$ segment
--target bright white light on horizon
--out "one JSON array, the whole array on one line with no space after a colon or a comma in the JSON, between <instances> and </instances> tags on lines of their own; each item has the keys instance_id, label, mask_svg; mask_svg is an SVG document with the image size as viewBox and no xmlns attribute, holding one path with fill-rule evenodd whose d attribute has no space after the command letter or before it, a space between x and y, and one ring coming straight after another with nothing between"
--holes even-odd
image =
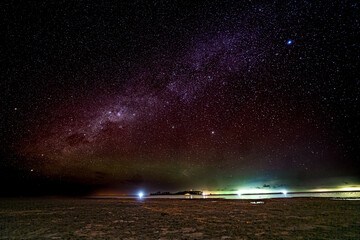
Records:
<instances>
[{"instance_id":1,"label":"bright white light on horizon","mask_svg":"<svg viewBox=\"0 0 360 240\"><path fill-rule=\"evenodd\" d=\"M287 195L288 192L285 190L284 189L281 193L285 195Z\"/></svg>"},{"instance_id":2,"label":"bright white light on horizon","mask_svg":"<svg viewBox=\"0 0 360 240\"><path fill-rule=\"evenodd\" d=\"M138 195L140 199L143 198L144 194L141 192L139 192Z\"/></svg>"},{"instance_id":3,"label":"bright white light on horizon","mask_svg":"<svg viewBox=\"0 0 360 240\"><path fill-rule=\"evenodd\" d=\"M243 188L245 189L241 189L236 192L238 196L249 194L262 194L271 193L271 191L266 189L250 188Z\"/></svg>"}]
</instances>

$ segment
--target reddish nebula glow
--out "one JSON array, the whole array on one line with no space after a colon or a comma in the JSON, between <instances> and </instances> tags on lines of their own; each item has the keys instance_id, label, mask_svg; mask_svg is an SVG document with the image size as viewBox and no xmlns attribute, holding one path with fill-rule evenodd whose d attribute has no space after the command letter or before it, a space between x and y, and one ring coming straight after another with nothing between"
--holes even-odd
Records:
<instances>
[{"instance_id":1,"label":"reddish nebula glow","mask_svg":"<svg viewBox=\"0 0 360 240\"><path fill-rule=\"evenodd\" d=\"M231 2L221 11L214 11L210 3L195 3L191 12L178 2L174 2L175 8L166 8L162 16L155 7L129 14L140 6L135 3L126 7L129 11L113 14L98 12L96 5L90 7L94 12L93 17L86 19L87 13L76 8L69 11L77 20L67 18L68 8L60 5L53 14L60 20L37 22L33 16L26 15L28 22L6 15L8 29L7 40L13 61L8 70L8 89L3 91L8 106L2 110L5 116L3 145L6 158L5 165L41 178L40 182L49 181L73 183L103 189L116 189L120 192L128 192L135 187L151 189L178 190L194 188L231 191L248 182L258 183L261 188L286 185L298 188L306 188L333 182L358 181L356 177L359 170L357 149L359 124L357 107L359 94L355 71L357 59L351 19L347 27L325 13L318 15L316 9L331 9L336 12L347 7L336 3L319 4L303 7L308 3L294 3L293 7L280 4L238 4ZM27 6L13 6L15 12L20 12ZM21 33L31 37L20 39ZM42 12L48 8L38 6Z\"/></svg>"}]
</instances>

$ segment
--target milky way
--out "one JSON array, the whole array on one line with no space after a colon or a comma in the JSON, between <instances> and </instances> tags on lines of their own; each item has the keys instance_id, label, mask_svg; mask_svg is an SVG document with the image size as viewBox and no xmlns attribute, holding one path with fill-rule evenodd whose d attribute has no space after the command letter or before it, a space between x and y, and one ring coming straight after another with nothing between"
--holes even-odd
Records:
<instances>
[{"instance_id":1,"label":"milky way","mask_svg":"<svg viewBox=\"0 0 360 240\"><path fill-rule=\"evenodd\" d=\"M28 9L24 6L7 5L6 15L9 63L5 98L7 105L3 112L8 116L2 125L6 155L10 152L20 160L8 160L7 164L43 177L111 187L127 191L131 188L166 189L199 188L204 189L231 189L247 182L276 183L300 186L330 178L356 176L358 170L358 111L358 79L355 72L359 57L355 33L359 23L351 17L358 13L358 6L350 1L341 1L329 3L283 2L269 4L248 2L240 3L232 2L187 4L176 2L138 3L117 5L97 5L71 6L67 4L32 6ZM11 12L15 15L25 12L23 19L13 19Z\"/></svg>"}]
</instances>

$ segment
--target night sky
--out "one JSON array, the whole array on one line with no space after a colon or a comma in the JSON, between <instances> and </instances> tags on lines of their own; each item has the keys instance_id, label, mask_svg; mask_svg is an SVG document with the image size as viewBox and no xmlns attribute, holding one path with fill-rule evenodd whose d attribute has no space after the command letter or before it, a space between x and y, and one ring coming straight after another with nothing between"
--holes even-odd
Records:
<instances>
[{"instance_id":1,"label":"night sky","mask_svg":"<svg viewBox=\"0 0 360 240\"><path fill-rule=\"evenodd\" d=\"M85 194L104 191L131 193L140 189L147 191L177 191L189 189L208 190L235 190L241 186L284 187L291 189L308 189L325 186L360 184L360 123L359 99L360 95L359 66L359 4L355 1L189 1L123 1L90 3L74 1L8 1L1 4L1 34L4 41L1 47L1 137L0 190L2 195L55 194Z\"/></svg>"}]
</instances>

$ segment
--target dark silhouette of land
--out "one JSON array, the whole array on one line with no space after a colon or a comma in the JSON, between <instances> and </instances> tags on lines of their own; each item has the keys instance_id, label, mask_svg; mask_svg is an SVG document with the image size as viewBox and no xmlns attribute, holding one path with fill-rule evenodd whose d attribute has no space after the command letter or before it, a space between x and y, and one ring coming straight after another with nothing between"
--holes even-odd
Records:
<instances>
[{"instance_id":1,"label":"dark silhouette of land","mask_svg":"<svg viewBox=\"0 0 360 240\"><path fill-rule=\"evenodd\" d=\"M203 192L201 191L182 191L173 193L169 192L162 192L158 191L160 192L150 193L150 195L188 195L186 194L195 195L202 195Z\"/></svg>"}]
</instances>

